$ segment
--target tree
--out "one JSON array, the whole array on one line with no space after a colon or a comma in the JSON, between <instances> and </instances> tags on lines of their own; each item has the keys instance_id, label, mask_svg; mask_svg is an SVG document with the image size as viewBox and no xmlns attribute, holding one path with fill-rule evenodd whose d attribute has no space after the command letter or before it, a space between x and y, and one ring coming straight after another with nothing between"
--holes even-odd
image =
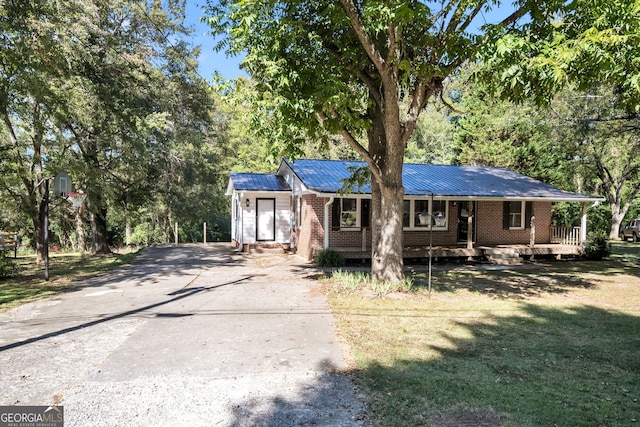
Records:
<instances>
[{"instance_id":1,"label":"tree","mask_svg":"<svg viewBox=\"0 0 640 427\"><path fill-rule=\"evenodd\" d=\"M414 132L408 142L405 153L405 161L412 163L422 163L451 164L455 156L454 143L454 138L455 120L457 120L457 114L451 110L441 102L433 102L426 106L424 111L419 117Z\"/></svg>"},{"instance_id":2,"label":"tree","mask_svg":"<svg viewBox=\"0 0 640 427\"><path fill-rule=\"evenodd\" d=\"M555 140L549 109L525 102L519 105L493 96L490 87L482 82L469 82L460 89L460 104L465 113L458 118L453 132L456 145L456 163L461 164L474 164L482 166L504 167L568 190L575 190L571 184L571 169L565 151L566 147Z\"/></svg>"},{"instance_id":3,"label":"tree","mask_svg":"<svg viewBox=\"0 0 640 427\"><path fill-rule=\"evenodd\" d=\"M573 0L553 19L553 31L541 31L533 38L528 31L513 30L500 39L494 48L484 50L483 55L484 60L483 77L495 83L504 98L519 101L532 99L541 104L547 104L554 94L564 87L572 87L581 90L589 89L591 85L605 82L616 87L626 108L640 113L640 0Z\"/></svg>"},{"instance_id":4,"label":"tree","mask_svg":"<svg viewBox=\"0 0 640 427\"><path fill-rule=\"evenodd\" d=\"M437 3L424 3L416 1L365 1L343 0L334 3L310 1L280 2L271 0L247 1L224 0L219 2L208 1L209 21L215 35L224 36L221 46L231 54L246 54L243 64L279 116L281 127L303 128L312 138L326 133L340 134L369 166L372 179L372 275L375 280L401 281L402 277L402 218L403 196L402 171L405 149L422 111L432 97L442 95L444 80L466 62L475 59L483 47L487 48L504 33L517 27L529 32L550 31L551 19L564 3L560 1L518 1L507 17L494 19L495 25L486 24L490 11L501 4L497 1L445 1ZM523 26L525 15L528 23Z\"/></svg>"},{"instance_id":5,"label":"tree","mask_svg":"<svg viewBox=\"0 0 640 427\"><path fill-rule=\"evenodd\" d=\"M115 207L129 212L149 203L162 191L160 175L182 140L189 142L202 136L209 122L210 100L207 86L195 71L195 52L181 40L189 32L179 23L183 5L181 1L72 0L65 2L34 2L17 0L1 4L0 83L0 114L8 142L0 143L3 177L0 187L4 195L9 194L23 212L31 218L38 255L43 255L42 220L46 197L43 182L63 167L68 170L77 186L90 194L87 203L92 230L92 252L109 252L108 213Z\"/></svg>"},{"instance_id":6,"label":"tree","mask_svg":"<svg viewBox=\"0 0 640 427\"><path fill-rule=\"evenodd\" d=\"M30 2L16 1L3 3L0 7L0 40L0 114L8 142L2 151L3 175L2 188L13 200L16 207L30 219L34 232L34 241L40 262L44 253L42 224L46 205L45 180L49 174L46 170L45 159L61 150L61 146L51 139L50 127L52 118L64 114L66 101L62 83L69 73L67 60L74 57L70 22L77 17L82 8L76 1L59 4L51 2Z\"/></svg>"},{"instance_id":7,"label":"tree","mask_svg":"<svg viewBox=\"0 0 640 427\"><path fill-rule=\"evenodd\" d=\"M611 87L601 85L582 92L566 91L552 101L552 106L556 114L558 133L558 142L578 165L577 172L582 171L583 178L591 177L599 183L611 209L611 224L609 234L610 239L616 239L623 219L640 193L640 113L627 110L628 105L622 95Z\"/></svg>"}]
</instances>

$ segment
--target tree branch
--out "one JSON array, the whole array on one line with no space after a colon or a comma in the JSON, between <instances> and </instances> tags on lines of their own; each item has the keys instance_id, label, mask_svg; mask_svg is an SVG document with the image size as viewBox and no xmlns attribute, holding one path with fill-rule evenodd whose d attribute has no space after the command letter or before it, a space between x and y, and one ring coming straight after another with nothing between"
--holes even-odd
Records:
<instances>
[{"instance_id":1,"label":"tree branch","mask_svg":"<svg viewBox=\"0 0 640 427\"><path fill-rule=\"evenodd\" d=\"M376 102L381 103L382 101L379 95L378 87L373 79L367 73L362 70L352 67L348 64L345 64L347 69L348 69L366 85ZM335 44L331 43L324 39L322 41L322 46L331 54L342 63L344 58L340 50Z\"/></svg>"},{"instance_id":2,"label":"tree branch","mask_svg":"<svg viewBox=\"0 0 640 427\"><path fill-rule=\"evenodd\" d=\"M484 2L479 2L476 6L476 8L471 12L467 18L460 26L457 30L457 31L462 32L464 32L473 21L477 15L479 13L486 3L486 1L482 1Z\"/></svg>"},{"instance_id":3,"label":"tree branch","mask_svg":"<svg viewBox=\"0 0 640 427\"><path fill-rule=\"evenodd\" d=\"M368 150L360 144L347 128L344 127L340 129L339 133L358 154L361 158L369 164L374 179L378 180L382 180L382 173L375 165L375 163ZM320 121L329 120L329 117L323 112L321 111L317 113ZM333 119L339 119L340 116L338 112L332 110Z\"/></svg>"},{"instance_id":4,"label":"tree branch","mask_svg":"<svg viewBox=\"0 0 640 427\"><path fill-rule=\"evenodd\" d=\"M357 9L352 0L339 0L345 12L351 23L351 25L362 47L364 48L365 52L373 64L382 76L385 74L385 67L386 63L380 52L376 49L375 45L366 32Z\"/></svg>"}]
</instances>

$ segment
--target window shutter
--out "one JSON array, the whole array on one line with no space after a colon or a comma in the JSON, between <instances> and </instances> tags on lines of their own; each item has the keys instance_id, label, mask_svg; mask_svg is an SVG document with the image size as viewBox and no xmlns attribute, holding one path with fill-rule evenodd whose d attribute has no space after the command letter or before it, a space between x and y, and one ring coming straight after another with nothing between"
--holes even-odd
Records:
<instances>
[{"instance_id":1,"label":"window shutter","mask_svg":"<svg viewBox=\"0 0 640 427\"><path fill-rule=\"evenodd\" d=\"M362 228L368 228L370 225L370 203L371 201L367 199L362 199L361 202L361 212L360 223Z\"/></svg>"},{"instance_id":2,"label":"window shutter","mask_svg":"<svg viewBox=\"0 0 640 427\"><path fill-rule=\"evenodd\" d=\"M332 222L332 230L339 230L340 228L340 223L341 203L341 199L339 198L335 198L332 203L332 214L331 218Z\"/></svg>"},{"instance_id":3,"label":"window shutter","mask_svg":"<svg viewBox=\"0 0 640 427\"><path fill-rule=\"evenodd\" d=\"M504 231L509 229L510 221L510 205L508 201L504 201L503 204L503 227Z\"/></svg>"},{"instance_id":4,"label":"window shutter","mask_svg":"<svg viewBox=\"0 0 640 427\"><path fill-rule=\"evenodd\" d=\"M531 201L525 203L525 228L530 230L531 226L531 219L533 215L533 206Z\"/></svg>"}]
</instances>

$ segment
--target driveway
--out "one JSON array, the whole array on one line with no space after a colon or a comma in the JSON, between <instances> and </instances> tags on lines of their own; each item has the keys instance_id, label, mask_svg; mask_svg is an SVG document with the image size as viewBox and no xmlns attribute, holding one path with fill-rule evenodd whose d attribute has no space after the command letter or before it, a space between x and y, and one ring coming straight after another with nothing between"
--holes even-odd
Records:
<instances>
[{"instance_id":1,"label":"driveway","mask_svg":"<svg viewBox=\"0 0 640 427\"><path fill-rule=\"evenodd\" d=\"M347 376L340 373L346 365L327 304L313 279L314 270L298 257L281 255L247 255L234 252L228 243L146 248L131 266L85 281L71 291L0 314L0 405L64 405L65 426L287 426L302 425L331 426L364 426L362 398Z\"/></svg>"}]
</instances>

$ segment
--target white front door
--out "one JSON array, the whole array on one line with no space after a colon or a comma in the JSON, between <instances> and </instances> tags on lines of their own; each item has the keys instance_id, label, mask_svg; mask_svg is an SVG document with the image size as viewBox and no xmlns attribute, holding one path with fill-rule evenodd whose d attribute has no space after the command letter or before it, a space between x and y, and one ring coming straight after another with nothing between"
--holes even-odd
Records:
<instances>
[{"instance_id":1,"label":"white front door","mask_svg":"<svg viewBox=\"0 0 640 427\"><path fill-rule=\"evenodd\" d=\"M257 217L256 226L256 235L258 241L275 241L275 199L259 199L256 200L256 213Z\"/></svg>"}]
</instances>

